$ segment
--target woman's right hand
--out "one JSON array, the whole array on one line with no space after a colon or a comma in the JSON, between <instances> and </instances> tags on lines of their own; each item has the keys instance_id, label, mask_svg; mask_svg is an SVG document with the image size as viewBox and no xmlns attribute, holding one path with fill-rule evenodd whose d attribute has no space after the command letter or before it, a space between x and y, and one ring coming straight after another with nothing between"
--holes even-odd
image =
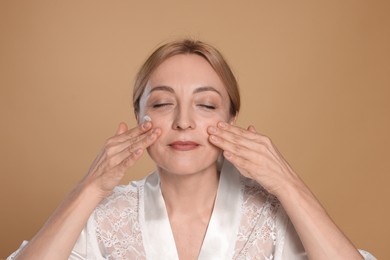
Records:
<instances>
[{"instance_id":1,"label":"woman's right hand","mask_svg":"<svg viewBox=\"0 0 390 260\"><path fill-rule=\"evenodd\" d=\"M78 185L69 194L41 229L34 237L17 255L17 259L68 259L81 232L97 204L111 193L115 186L119 184L125 173L141 156L146 148L155 142L161 133L161 129L157 128L153 128L151 122L146 122L130 130L125 123L121 122L115 135L107 140L102 150L93 163L88 172Z\"/></svg>"},{"instance_id":2,"label":"woman's right hand","mask_svg":"<svg viewBox=\"0 0 390 260\"><path fill-rule=\"evenodd\" d=\"M124 176L126 171L135 164L135 163L142 155L145 149L156 141L161 133L161 129L152 127L152 122L147 121L134 128L129 130L126 124L122 122L119 125L115 135L107 140L103 148L92 164L88 172L82 181L82 184L90 186L97 194L101 199L106 198L120 182Z\"/></svg>"}]
</instances>

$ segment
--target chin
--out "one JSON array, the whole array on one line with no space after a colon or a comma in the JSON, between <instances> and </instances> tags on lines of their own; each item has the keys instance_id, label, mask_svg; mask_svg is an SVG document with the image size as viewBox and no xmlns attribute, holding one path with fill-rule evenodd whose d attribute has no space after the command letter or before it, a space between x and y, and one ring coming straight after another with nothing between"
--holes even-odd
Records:
<instances>
[{"instance_id":1,"label":"chin","mask_svg":"<svg viewBox=\"0 0 390 260\"><path fill-rule=\"evenodd\" d=\"M218 153L207 154L207 156L203 155L177 156L156 156L152 151L148 151L150 156L155 163L160 172L164 172L177 175L190 175L206 171L213 171L213 169L217 170L217 163Z\"/></svg>"},{"instance_id":2,"label":"chin","mask_svg":"<svg viewBox=\"0 0 390 260\"><path fill-rule=\"evenodd\" d=\"M164 166L166 165L157 164L157 167L160 173L168 173L173 175L182 176L188 176L197 174L203 172L205 172L205 170L212 172L211 169L215 169L215 173L217 168L216 163L214 163L208 167L204 168L205 167L199 168L199 164L198 166L191 165L185 166L187 165L175 165L174 167Z\"/></svg>"}]
</instances>

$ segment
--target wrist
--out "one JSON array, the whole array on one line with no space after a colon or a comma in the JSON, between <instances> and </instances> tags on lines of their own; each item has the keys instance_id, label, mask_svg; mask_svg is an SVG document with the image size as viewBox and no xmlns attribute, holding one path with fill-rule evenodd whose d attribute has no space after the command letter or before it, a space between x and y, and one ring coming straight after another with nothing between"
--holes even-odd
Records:
<instances>
[{"instance_id":1,"label":"wrist","mask_svg":"<svg viewBox=\"0 0 390 260\"><path fill-rule=\"evenodd\" d=\"M92 210L107 196L104 196L100 190L92 183L84 181L79 182L72 192L70 196L75 196L79 202L80 203L84 205L88 205L88 209L89 207L91 211Z\"/></svg>"},{"instance_id":2,"label":"wrist","mask_svg":"<svg viewBox=\"0 0 390 260\"><path fill-rule=\"evenodd\" d=\"M290 201L295 201L296 204L296 200L300 198L302 196L312 195L312 194L308 187L298 175L294 174L294 176L288 180L284 181L275 192L274 194L278 199L280 201L283 203L287 203Z\"/></svg>"},{"instance_id":3,"label":"wrist","mask_svg":"<svg viewBox=\"0 0 390 260\"><path fill-rule=\"evenodd\" d=\"M87 176L79 182L76 188L80 192L88 196L89 199L98 203L107 197L112 193L112 190L108 190L102 189L101 185L99 185L99 181L97 180L92 180Z\"/></svg>"}]
</instances>

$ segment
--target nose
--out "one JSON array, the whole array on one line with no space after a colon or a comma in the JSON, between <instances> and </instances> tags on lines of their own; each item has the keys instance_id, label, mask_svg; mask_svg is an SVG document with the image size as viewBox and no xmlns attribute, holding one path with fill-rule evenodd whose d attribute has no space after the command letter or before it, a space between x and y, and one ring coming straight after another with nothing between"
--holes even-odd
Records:
<instances>
[{"instance_id":1,"label":"nose","mask_svg":"<svg viewBox=\"0 0 390 260\"><path fill-rule=\"evenodd\" d=\"M179 106L175 112L172 128L173 126L173 129L178 130L195 129L196 125L195 121L191 113L190 109L187 109L180 107Z\"/></svg>"}]
</instances>

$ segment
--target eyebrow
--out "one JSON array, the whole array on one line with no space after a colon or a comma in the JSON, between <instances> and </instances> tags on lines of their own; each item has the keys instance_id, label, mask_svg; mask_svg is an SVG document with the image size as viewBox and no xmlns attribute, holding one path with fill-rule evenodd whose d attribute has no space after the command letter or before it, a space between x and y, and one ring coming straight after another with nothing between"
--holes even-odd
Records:
<instances>
[{"instance_id":1,"label":"eyebrow","mask_svg":"<svg viewBox=\"0 0 390 260\"><path fill-rule=\"evenodd\" d=\"M212 91L216 93L222 97L221 93L213 87L209 86L203 86L205 87L200 87L195 89L193 92L193 94L194 94L207 91Z\"/></svg>"},{"instance_id":2,"label":"eyebrow","mask_svg":"<svg viewBox=\"0 0 390 260\"><path fill-rule=\"evenodd\" d=\"M176 92L173 90L174 89L168 86L155 86L157 87L153 87L149 92L149 96L152 92L157 91L166 91L172 93Z\"/></svg>"},{"instance_id":3,"label":"eyebrow","mask_svg":"<svg viewBox=\"0 0 390 260\"><path fill-rule=\"evenodd\" d=\"M212 91L216 93L222 97L221 93L213 87L211 86L202 86L204 87L199 87L194 90L193 93L194 94L195 94L208 91ZM168 86L161 85L163 86L158 86L154 87L150 90L149 95L153 92L156 91L166 91L170 93L175 93L174 89Z\"/></svg>"}]
</instances>

